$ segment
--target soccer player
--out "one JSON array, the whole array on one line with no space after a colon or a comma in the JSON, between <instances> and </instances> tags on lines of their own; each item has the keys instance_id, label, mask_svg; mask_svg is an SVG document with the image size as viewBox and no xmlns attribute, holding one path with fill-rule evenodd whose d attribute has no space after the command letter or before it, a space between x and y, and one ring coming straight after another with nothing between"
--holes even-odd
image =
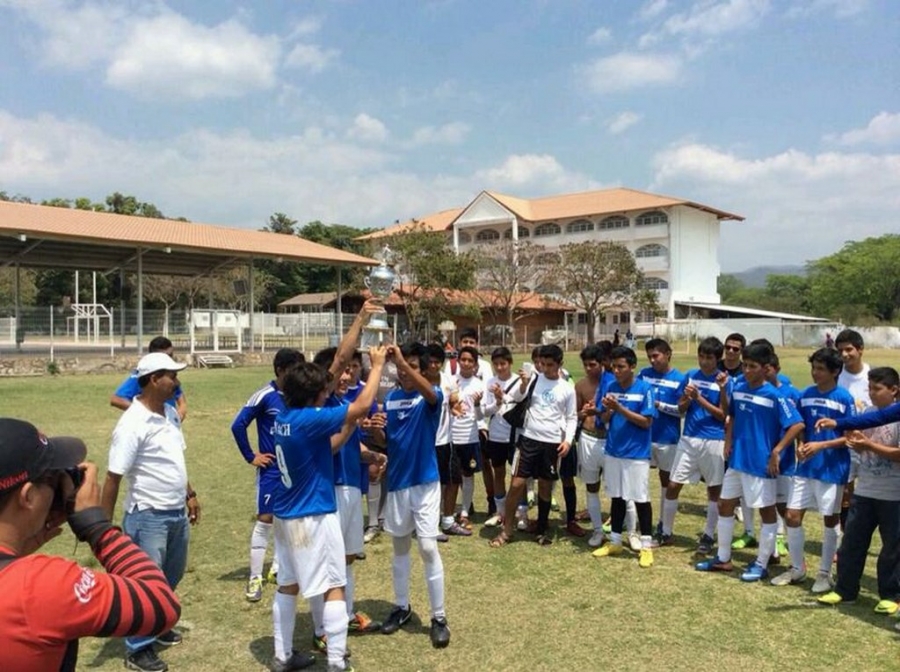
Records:
<instances>
[{"instance_id":1,"label":"soccer player","mask_svg":"<svg viewBox=\"0 0 900 672\"><path fill-rule=\"evenodd\" d=\"M603 544L602 516L600 502L600 477L603 469L605 444L605 426L596 423L594 399L597 395L605 371L603 365L604 353L600 345L589 345L582 350L580 354L585 376L575 384L576 406L579 410L580 434L576 444L578 469L586 489L587 508L593 531L588 543L589 547L598 548ZM573 517L569 524L577 525ZM569 509L569 504L567 499L567 516Z\"/></svg>"},{"instance_id":2,"label":"soccer player","mask_svg":"<svg viewBox=\"0 0 900 672\"><path fill-rule=\"evenodd\" d=\"M678 403L684 375L671 366L672 351L668 342L660 338L650 338L645 345L646 353L651 365L641 370L638 377L653 386L655 403L658 413L651 426L652 464L656 464L660 485L660 519L656 531L656 545L670 544L672 540L671 533L666 538L663 534L662 517L667 489L678 443L681 435L681 411Z\"/></svg>"},{"instance_id":3,"label":"soccer player","mask_svg":"<svg viewBox=\"0 0 900 672\"><path fill-rule=\"evenodd\" d=\"M658 414L652 385L636 377L635 372L637 361L634 351L623 346L613 348L610 356L612 373L616 376L601 401L603 412L600 416L609 426L606 444L605 468L607 493L611 500L611 530L609 543L593 552L594 557L614 556L623 553L622 536L626 512L626 501L631 500L635 503L640 531L639 567L647 568L653 565L652 540L653 527L652 508L648 491L649 470L651 455L651 427Z\"/></svg>"},{"instance_id":4,"label":"soccer player","mask_svg":"<svg viewBox=\"0 0 900 672\"><path fill-rule=\"evenodd\" d=\"M456 495L448 502L448 490L452 480L458 487L462 482L462 475L458 466L454 463L450 437L450 416L449 399L456 385L453 377L443 371L447 351L437 343L425 345L428 364L421 373L431 385L439 387L443 394L439 423L436 434L436 453L441 491L441 514L439 518L439 529L435 538L440 543L448 542L451 535L460 536L471 536L472 532L458 523L454 516ZM441 528L445 506L449 518L452 522L446 531Z\"/></svg>"},{"instance_id":5,"label":"soccer player","mask_svg":"<svg viewBox=\"0 0 900 672\"><path fill-rule=\"evenodd\" d=\"M662 542L667 544L673 533L678 499L684 484L697 483L702 477L707 489L707 513L705 527L697 547L698 554L707 555L712 552L718 517L718 504L725 467L724 458L725 414L721 407L720 398L730 378L718 369L717 362L722 356L723 344L716 337L708 337L699 342L697 352L699 368L689 370L679 388L679 409L685 413L684 430L677 447L662 513Z\"/></svg>"},{"instance_id":6,"label":"soccer player","mask_svg":"<svg viewBox=\"0 0 900 672\"><path fill-rule=\"evenodd\" d=\"M462 346L458 355L458 368L455 378L455 388L449 397L450 421L450 436L453 456L451 462L452 467L458 469L461 476L462 488L462 503L458 522L464 528L470 531L472 526L469 517L474 495L474 474L482 469L481 442L479 432L480 427L483 423L482 401L485 394L485 382L476 376L479 358L477 350L471 346ZM448 528L452 523L448 518L448 506L455 507L458 487L452 478L446 494L442 528ZM491 480L489 496L493 498L493 480Z\"/></svg>"},{"instance_id":7,"label":"soccer player","mask_svg":"<svg viewBox=\"0 0 900 672\"><path fill-rule=\"evenodd\" d=\"M253 394L236 416L230 428L236 444L246 462L256 468L257 500L257 519L250 538L250 574L245 593L246 599L252 603L262 599L263 586L263 568L273 524L273 497L276 489L281 488L281 479L274 450L274 424L276 416L284 410L283 389L284 378L289 369L304 361L304 357L297 349L283 348L277 351L273 359L274 379ZM258 452L254 452L248 438L248 428L252 422L256 422ZM269 574L273 581L278 569L274 562Z\"/></svg>"},{"instance_id":8,"label":"soccer player","mask_svg":"<svg viewBox=\"0 0 900 672\"><path fill-rule=\"evenodd\" d=\"M507 347L497 347L491 354L491 361L494 374L486 383L486 392L482 407L483 412L488 421L488 438L485 450L486 455L492 466L494 481L494 497L496 513L485 522L485 526L492 527L502 525L506 502L506 463L510 459L514 439L512 429L499 411L503 404L506 396L519 381L512 373L513 355Z\"/></svg>"},{"instance_id":9,"label":"soccer player","mask_svg":"<svg viewBox=\"0 0 900 672\"><path fill-rule=\"evenodd\" d=\"M847 434L847 443L859 456L859 466L855 491L852 496L846 527L838 553L837 578L833 591L819 597L818 602L828 605L853 602L857 596L873 533L878 528L882 543L876 566L877 585L880 600L875 608L876 613L896 614L900 600L900 577L897 552L900 544L900 423L895 421L862 432L854 431ZM869 396L875 408L855 418L849 418L843 422L867 421L883 409L899 407L895 402L900 391L900 377L894 368L880 367L869 370ZM836 421L822 419L820 424L832 424Z\"/></svg>"},{"instance_id":10,"label":"soccer player","mask_svg":"<svg viewBox=\"0 0 900 672\"><path fill-rule=\"evenodd\" d=\"M813 384L804 391L799 401L799 410L805 426L805 442L796 448L797 459L785 517L791 566L787 571L772 579L772 584L778 586L802 583L806 578L806 568L804 556L805 533L802 526L805 512L814 505L825 518L820 566L812 589L812 593L827 593L832 589L831 576L832 563L838 544L838 526L843 487L849 478L850 454L843 437L832 430L815 430L815 423L819 417L841 418L855 413L853 398L848 391L837 386L837 379L842 367L840 355L836 351L822 348L809 357Z\"/></svg>"},{"instance_id":11,"label":"soccer player","mask_svg":"<svg viewBox=\"0 0 900 672\"><path fill-rule=\"evenodd\" d=\"M771 359L771 348L761 344L747 346L742 352L743 380L737 383L726 402L729 419L726 428L724 455L728 463L719 500L718 551L715 557L696 563L697 571L732 571L731 555L735 508L742 497L748 506L759 509L762 522L758 555L741 576L742 581L752 582L768 578L767 564L775 549L777 527L776 500L778 466L780 454L785 447L794 441L803 429L803 423L797 411L766 379L766 369Z\"/></svg>"},{"instance_id":12,"label":"soccer player","mask_svg":"<svg viewBox=\"0 0 900 672\"><path fill-rule=\"evenodd\" d=\"M493 548L505 545L512 537L515 511L529 477L538 478L538 519L531 529L540 545L547 545L553 542L548 532L548 520L551 507L552 484L558 479L558 463L571 448L577 425L576 397L573 386L563 380L560 373L563 356L562 349L556 345L541 346L538 354L542 370L533 381L526 370L520 372L520 383L512 388L509 398L518 403L528 394L529 387L533 385L531 400L518 441L512 465L512 479L507 496L503 530L490 542Z\"/></svg>"},{"instance_id":13,"label":"soccer player","mask_svg":"<svg viewBox=\"0 0 900 672\"><path fill-rule=\"evenodd\" d=\"M420 556L422 557L432 616L430 634L432 645L437 648L447 647L451 639L444 606L444 570L436 539L440 514L441 492L437 463L435 444L443 397L440 387L434 386L422 375L423 363L427 366L428 354L423 346L413 344L398 348L391 345L391 355L397 367L400 388L389 393L385 400L388 459L387 472L388 493L385 508L385 532L393 538L392 574L396 604L381 628L384 634L393 634L411 620L412 611L409 599L410 557L412 533L416 533Z\"/></svg>"},{"instance_id":14,"label":"soccer player","mask_svg":"<svg viewBox=\"0 0 900 672\"><path fill-rule=\"evenodd\" d=\"M742 333L732 333L727 336L724 343L723 356L718 363L719 370L724 372L731 377L739 377L742 373L741 353L747 343L746 338Z\"/></svg>"},{"instance_id":15,"label":"soccer player","mask_svg":"<svg viewBox=\"0 0 900 672\"><path fill-rule=\"evenodd\" d=\"M120 385L110 398L110 405L123 411L128 409L137 395L141 392L136 372L132 372ZM161 352L172 358L174 349L172 342L166 337L160 336L151 340L148 346L148 353ZM174 407L177 411L181 420L185 419L187 412L186 400L180 384L176 388L175 395L165 403Z\"/></svg>"},{"instance_id":16,"label":"soccer player","mask_svg":"<svg viewBox=\"0 0 900 672\"><path fill-rule=\"evenodd\" d=\"M329 670L344 670L348 623L345 589L347 578L345 550L334 486L335 480L332 437L346 427L351 428L369 412L377 391L376 385L368 386L351 404L325 407L329 394L329 373L314 363L303 363L291 369L284 380L285 411L275 418L275 450L284 488L277 490L274 500L276 547L280 555L279 587L273 603L273 622L275 646L274 670L282 672L307 666L310 658L292 649L297 597L300 588L307 600L324 594L322 617L326 638ZM373 376L380 376L387 352L382 345L369 350Z\"/></svg>"}]
</instances>

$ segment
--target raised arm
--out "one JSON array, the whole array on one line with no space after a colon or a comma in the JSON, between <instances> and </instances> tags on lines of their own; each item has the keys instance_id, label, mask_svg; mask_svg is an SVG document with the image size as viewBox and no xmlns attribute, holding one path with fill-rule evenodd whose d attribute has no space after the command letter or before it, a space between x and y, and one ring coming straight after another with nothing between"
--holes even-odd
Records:
<instances>
[{"instance_id":1,"label":"raised arm","mask_svg":"<svg viewBox=\"0 0 900 672\"><path fill-rule=\"evenodd\" d=\"M429 405L434 405L437 401L437 394L431 383L418 371L414 369L404 358L398 346L390 346L390 353L398 369L403 371L413 382L413 386L422 396Z\"/></svg>"},{"instance_id":2,"label":"raised arm","mask_svg":"<svg viewBox=\"0 0 900 672\"><path fill-rule=\"evenodd\" d=\"M339 345L333 361L329 369L335 380L349 363L357 346L362 328L370 315L384 309L374 299L370 299L365 302L348 330L344 335Z\"/></svg>"}]
</instances>

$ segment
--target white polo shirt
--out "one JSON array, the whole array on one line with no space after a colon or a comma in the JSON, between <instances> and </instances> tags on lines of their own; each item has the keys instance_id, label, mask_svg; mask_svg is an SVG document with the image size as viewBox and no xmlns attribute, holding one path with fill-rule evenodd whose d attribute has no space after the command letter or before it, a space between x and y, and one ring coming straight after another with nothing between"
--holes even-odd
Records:
<instances>
[{"instance_id":1,"label":"white polo shirt","mask_svg":"<svg viewBox=\"0 0 900 672\"><path fill-rule=\"evenodd\" d=\"M175 510L184 508L188 482L184 453L186 447L177 412L172 406L165 405L165 416L150 411L137 396L132 404L121 416L113 432L109 455L108 468L110 472L124 476L129 485L124 504L125 512L150 509L157 510Z\"/></svg>"}]
</instances>

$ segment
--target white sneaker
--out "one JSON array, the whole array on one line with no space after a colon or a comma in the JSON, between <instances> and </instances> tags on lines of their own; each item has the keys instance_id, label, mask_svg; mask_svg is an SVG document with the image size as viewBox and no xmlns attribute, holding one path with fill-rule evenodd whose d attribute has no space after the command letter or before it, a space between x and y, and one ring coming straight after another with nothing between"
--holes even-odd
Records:
<instances>
[{"instance_id":1,"label":"white sneaker","mask_svg":"<svg viewBox=\"0 0 900 672\"><path fill-rule=\"evenodd\" d=\"M773 578L770 582L772 586L784 586L802 583L806 579L807 575L805 568L797 568L791 567L790 569Z\"/></svg>"},{"instance_id":2,"label":"white sneaker","mask_svg":"<svg viewBox=\"0 0 900 672\"><path fill-rule=\"evenodd\" d=\"M516 513L516 526L519 531L523 531L527 530L528 525L527 516L527 507L519 506Z\"/></svg>"},{"instance_id":3,"label":"white sneaker","mask_svg":"<svg viewBox=\"0 0 900 672\"><path fill-rule=\"evenodd\" d=\"M485 521L484 525L487 527L496 527L502 525L502 517L499 513L492 516Z\"/></svg>"},{"instance_id":4,"label":"white sneaker","mask_svg":"<svg viewBox=\"0 0 900 672\"><path fill-rule=\"evenodd\" d=\"M628 535L629 545L632 551L637 552L641 551L643 547L640 534L636 532L630 532Z\"/></svg>"},{"instance_id":5,"label":"white sneaker","mask_svg":"<svg viewBox=\"0 0 900 672\"><path fill-rule=\"evenodd\" d=\"M834 588L834 583L831 578L830 573L824 572L820 570L816 575L816 579L812 587L811 592L815 594L820 594L829 592Z\"/></svg>"},{"instance_id":6,"label":"white sneaker","mask_svg":"<svg viewBox=\"0 0 900 672\"><path fill-rule=\"evenodd\" d=\"M604 539L604 533L600 530L595 530L592 535L587 542L590 547L597 548L603 545Z\"/></svg>"}]
</instances>

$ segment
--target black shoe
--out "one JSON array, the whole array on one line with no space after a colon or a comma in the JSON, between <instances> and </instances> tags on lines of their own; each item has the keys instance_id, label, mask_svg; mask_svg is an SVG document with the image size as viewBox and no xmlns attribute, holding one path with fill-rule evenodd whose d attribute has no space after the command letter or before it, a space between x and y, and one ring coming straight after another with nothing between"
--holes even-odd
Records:
<instances>
[{"instance_id":1,"label":"black shoe","mask_svg":"<svg viewBox=\"0 0 900 672\"><path fill-rule=\"evenodd\" d=\"M147 646L131 654L126 656L124 664L126 669L133 670L140 672L166 672L168 669L168 665L157 656L152 646Z\"/></svg>"},{"instance_id":2,"label":"black shoe","mask_svg":"<svg viewBox=\"0 0 900 672\"><path fill-rule=\"evenodd\" d=\"M444 648L448 646L450 642L450 631L445 617L432 618L431 623L430 634L431 642L434 648Z\"/></svg>"},{"instance_id":3,"label":"black shoe","mask_svg":"<svg viewBox=\"0 0 900 672\"><path fill-rule=\"evenodd\" d=\"M291 655L287 661L281 661L276 658L272 661L271 668L272 672L289 672L304 669L311 666L317 661L314 655L302 652L293 649Z\"/></svg>"},{"instance_id":4,"label":"black shoe","mask_svg":"<svg viewBox=\"0 0 900 672\"><path fill-rule=\"evenodd\" d=\"M175 646L183 642L183 636L179 633L173 630L170 630L158 636L156 640L156 643L163 646Z\"/></svg>"},{"instance_id":5,"label":"black shoe","mask_svg":"<svg viewBox=\"0 0 900 672\"><path fill-rule=\"evenodd\" d=\"M474 503L471 503L468 509L469 519L473 519L475 515Z\"/></svg>"},{"instance_id":6,"label":"black shoe","mask_svg":"<svg viewBox=\"0 0 900 672\"><path fill-rule=\"evenodd\" d=\"M407 606L405 609L395 606L382 626L381 631L384 634L389 635L396 632L409 621L412 615L411 606Z\"/></svg>"}]
</instances>

